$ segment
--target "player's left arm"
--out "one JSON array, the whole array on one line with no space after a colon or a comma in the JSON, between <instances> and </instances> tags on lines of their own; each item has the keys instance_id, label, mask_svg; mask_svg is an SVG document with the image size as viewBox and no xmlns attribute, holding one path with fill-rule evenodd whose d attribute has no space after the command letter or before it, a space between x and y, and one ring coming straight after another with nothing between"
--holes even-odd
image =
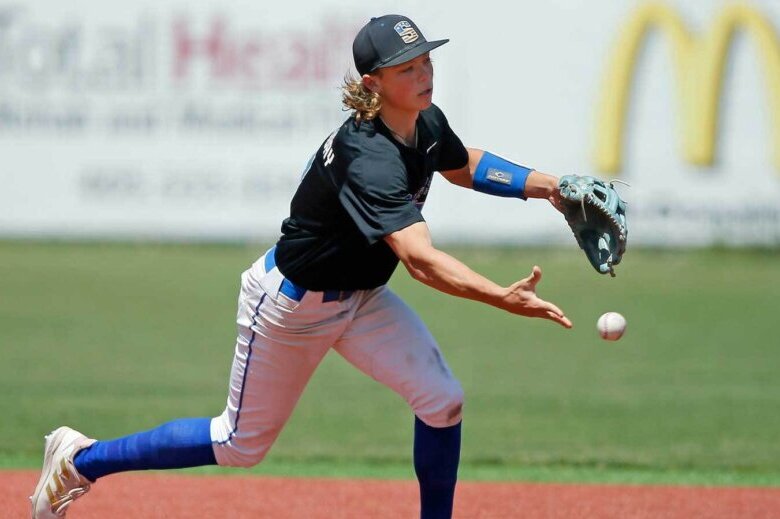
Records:
<instances>
[{"instance_id":1,"label":"player's left arm","mask_svg":"<svg viewBox=\"0 0 780 519\"><path fill-rule=\"evenodd\" d=\"M488 152L474 148L467 148L468 154L468 163L460 169L441 171L442 176L451 183L462 187L504 197L547 199L557 210L562 211L560 192L558 188L559 177L518 165L500 158ZM502 176L496 176L494 171L502 172Z\"/></svg>"}]
</instances>

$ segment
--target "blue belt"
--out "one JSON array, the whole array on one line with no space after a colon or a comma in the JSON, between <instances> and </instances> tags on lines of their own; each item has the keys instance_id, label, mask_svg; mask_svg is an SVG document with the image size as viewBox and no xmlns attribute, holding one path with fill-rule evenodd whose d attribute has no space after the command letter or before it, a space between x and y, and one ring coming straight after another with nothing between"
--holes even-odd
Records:
<instances>
[{"instance_id":1,"label":"blue belt","mask_svg":"<svg viewBox=\"0 0 780 519\"><path fill-rule=\"evenodd\" d=\"M287 278L284 278L281 285L279 292L291 299L300 302L308 290L295 284ZM350 290L325 290L323 294L322 302L342 301L351 297L354 291ZM276 266L275 255L276 248L274 245L265 255L265 269L266 273L271 271Z\"/></svg>"}]
</instances>

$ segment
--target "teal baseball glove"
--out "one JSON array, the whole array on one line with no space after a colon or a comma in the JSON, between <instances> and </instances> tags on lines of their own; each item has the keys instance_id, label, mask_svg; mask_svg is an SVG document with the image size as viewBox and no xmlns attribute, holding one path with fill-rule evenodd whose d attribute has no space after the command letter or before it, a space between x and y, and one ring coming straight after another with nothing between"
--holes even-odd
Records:
<instances>
[{"instance_id":1,"label":"teal baseball glove","mask_svg":"<svg viewBox=\"0 0 780 519\"><path fill-rule=\"evenodd\" d=\"M568 175L561 178L558 185L560 191L561 203L566 220L571 228L578 243L595 269L602 274L609 274L614 277L614 266L619 264L626 250L627 240L626 203L622 200L613 186L613 182L608 183L591 176Z\"/></svg>"}]
</instances>

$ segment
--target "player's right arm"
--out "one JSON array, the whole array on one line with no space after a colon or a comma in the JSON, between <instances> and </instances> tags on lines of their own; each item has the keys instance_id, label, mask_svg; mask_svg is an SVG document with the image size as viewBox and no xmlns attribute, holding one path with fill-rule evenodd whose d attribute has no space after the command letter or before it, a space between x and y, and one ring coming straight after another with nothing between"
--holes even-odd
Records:
<instances>
[{"instance_id":1,"label":"player's right arm","mask_svg":"<svg viewBox=\"0 0 780 519\"><path fill-rule=\"evenodd\" d=\"M455 258L433 247L428 227L424 222L419 222L392 233L384 238L413 278L444 293L485 303L519 315L549 319L558 323L567 328L572 328L572 323L557 306L538 297L536 293L536 286L541 278L541 269L535 265L530 276L507 287L503 287L475 272Z\"/></svg>"}]
</instances>

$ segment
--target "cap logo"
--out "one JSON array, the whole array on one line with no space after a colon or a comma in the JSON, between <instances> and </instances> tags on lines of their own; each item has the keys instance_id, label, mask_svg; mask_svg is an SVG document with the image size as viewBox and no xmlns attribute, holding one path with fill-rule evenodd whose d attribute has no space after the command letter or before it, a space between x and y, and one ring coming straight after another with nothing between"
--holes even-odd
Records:
<instances>
[{"instance_id":1,"label":"cap logo","mask_svg":"<svg viewBox=\"0 0 780 519\"><path fill-rule=\"evenodd\" d=\"M411 25L409 21L403 20L394 25L395 30L406 44L412 43L418 39L419 35L415 29Z\"/></svg>"}]
</instances>

